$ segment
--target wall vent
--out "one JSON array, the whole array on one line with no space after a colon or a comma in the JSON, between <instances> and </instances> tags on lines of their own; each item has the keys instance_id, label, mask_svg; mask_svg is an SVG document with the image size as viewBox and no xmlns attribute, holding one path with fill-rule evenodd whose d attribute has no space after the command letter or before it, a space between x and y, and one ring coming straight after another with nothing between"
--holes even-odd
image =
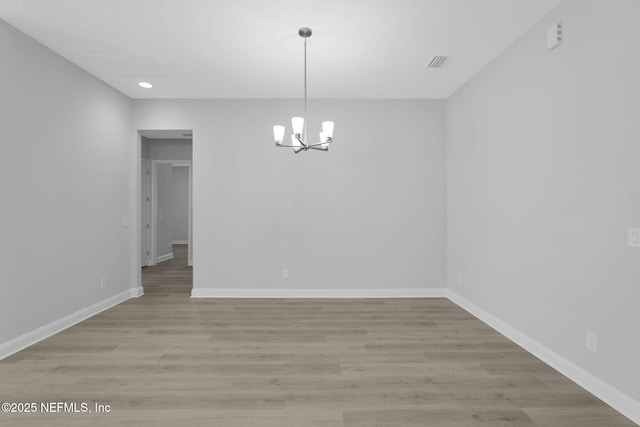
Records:
<instances>
[{"instance_id":1,"label":"wall vent","mask_svg":"<svg viewBox=\"0 0 640 427\"><path fill-rule=\"evenodd\" d=\"M433 56L428 62L426 66L426 68L441 68L445 62L449 57L449 56L444 55L441 55L437 56Z\"/></svg>"}]
</instances>

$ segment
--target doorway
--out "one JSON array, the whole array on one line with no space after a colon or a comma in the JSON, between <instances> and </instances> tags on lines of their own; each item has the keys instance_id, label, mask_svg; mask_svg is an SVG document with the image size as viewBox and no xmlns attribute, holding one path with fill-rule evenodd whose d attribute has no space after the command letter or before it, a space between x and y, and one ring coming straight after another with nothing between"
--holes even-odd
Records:
<instances>
[{"instance_id":1,"label":"doorway","mask_svg":"<svg viewBox=\"0 0 640 427\"><path fill-rule=\"evenodd\" d=\"M192 150L193 132L189 130L139 130L139 163L140 167L139 206L139 259L140 271L139 281L144 289L144 293L148 295L148 279L157 270L186 268L190 271L193 265L192 198ZM188 291L193 287L191 279Z\"/></svg>"}]
</instances>

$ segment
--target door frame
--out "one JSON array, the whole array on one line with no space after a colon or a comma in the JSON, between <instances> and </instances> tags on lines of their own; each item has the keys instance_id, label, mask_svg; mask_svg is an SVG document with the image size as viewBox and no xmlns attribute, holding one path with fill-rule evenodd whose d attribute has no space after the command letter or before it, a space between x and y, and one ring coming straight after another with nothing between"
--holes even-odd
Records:
<instances>
[{"instance_id":1,"label":"door frame","mask_svg":"<svg viewBox=\"0 0 640 427\"><path fill-rule=\"evenodd\" d=\"M142 161L143 132L154 129L138 129L135 133L133 146L134 145L131 167L135 173L133 177L132 188L130 199L133 209L133 215L137 220L132 222L135 227L131 227L131 256L135 256L131 264L130 275L132 282L131 296L136 297L144 296L144 289L142 283L141 248L141 229L140 231L142 210L141 202L142 188L141 190L142 180L141 171L142 165ZM189 179L190 190L189 195L189 258L188 262L189 266L193 266L193 233L192 229L193 215L193 177L192 168L190 168ZM193 146L195 142L194 129L187 127L178 131L192 133L191 141ZM160 130L176 131L179 128L171 129L155 129Z\"/></svg>"},{"instance_id":2,"label":"door frame","mask_svg":"<svg viewBox=\"0 0 640 427\"><path fill-rule=\"evenodd\" d=\"M141 253L147 252L144 256L141 256L141 267L155 265L151 258L151 216L152 184L151 177L152 164L150 160L146 159L141 159L141 191L140 195L141 211L141 220L139 225L141 228L140 232L141 246Z\"/></svg>"}]
</instances>

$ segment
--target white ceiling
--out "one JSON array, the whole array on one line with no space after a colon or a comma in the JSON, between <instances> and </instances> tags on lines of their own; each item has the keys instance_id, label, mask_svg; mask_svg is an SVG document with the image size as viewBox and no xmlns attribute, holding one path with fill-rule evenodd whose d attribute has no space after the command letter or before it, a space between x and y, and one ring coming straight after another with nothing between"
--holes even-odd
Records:
<instances>
[{"instance_id":1,"label":"white ceiling","mask_svg":"<svg viewBox=\"0 0 640 427\"><path fill-rule=\"evenodd\" d=\"M0 0L0 18L34 38L95 76L132 98L301 98L303 93L303 39L296 34L299 27L310 26L314 33L308 43L309 98L447 98L562 0L146 0ZM424 66L432 55L452 55L442 69L428 69ZM137 86L139 80L149 80L155 86L148 91ZM540 43L546 42L542 33Z\"/></svg>"}]
</instances>

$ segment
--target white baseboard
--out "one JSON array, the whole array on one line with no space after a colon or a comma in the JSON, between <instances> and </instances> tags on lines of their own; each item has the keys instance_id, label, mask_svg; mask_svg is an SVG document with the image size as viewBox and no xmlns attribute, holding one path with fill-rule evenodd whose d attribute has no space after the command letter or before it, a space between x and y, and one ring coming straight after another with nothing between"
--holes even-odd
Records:
<instances>
[{"instance_id":1,"label":"white baseboard","mask_svg":"<svg viewBox=\"0 0 640 427\"><path fill-rule=\"evenodd\" d=\"M142 288L129 289L55 321L13 339L4 343L0 344L0 360L5 358L36 343L62 331L82 321L129 299L140 296Z\"/></svg>"},{"instance_id":2,"label":"white baseboard","mask_svg":"<svg viewBox=\"0 0 640 427\"><path fill-rule=\"evenodd\" d=\"M237 288L193 288L191 295L192 298L425 298L446 297L446 290L443 288L426 288L374 289L259 289Z\"/></svg>"},{"instance_id":3,"label":"white baseboard","mask_svg":"<svg viewBox=\"0 0 640 427\"><path fill-rule=\"evenodd\" d=\"M188 244L188 240L174 240L173 239L172 244L176 244L177 246L177 244L186 245Z\"/></svg>"},{"instance_id":4,"label":"white baseboard","mask_svg":"<svg viewBox=\"0 0 640 427\"><path fill-rule=\"evenodd\" d=\"M172 252L167 254L159 256L156 259L156 264L164 261L169 260L174 258L174 254Z\"/></svg>"},{"instance_id":5,"label":"white baseboard","mask_svg":"<svg viewBox=\"0 0 640 427\"><path fill-rule=\"evenodd\" d=\"M446 297L460 307L508 338L515 343L588 391L640 426L640 403L629 396L546 347L465 299L451 290L446 289Z\"/></svg>"}]
</instances>

